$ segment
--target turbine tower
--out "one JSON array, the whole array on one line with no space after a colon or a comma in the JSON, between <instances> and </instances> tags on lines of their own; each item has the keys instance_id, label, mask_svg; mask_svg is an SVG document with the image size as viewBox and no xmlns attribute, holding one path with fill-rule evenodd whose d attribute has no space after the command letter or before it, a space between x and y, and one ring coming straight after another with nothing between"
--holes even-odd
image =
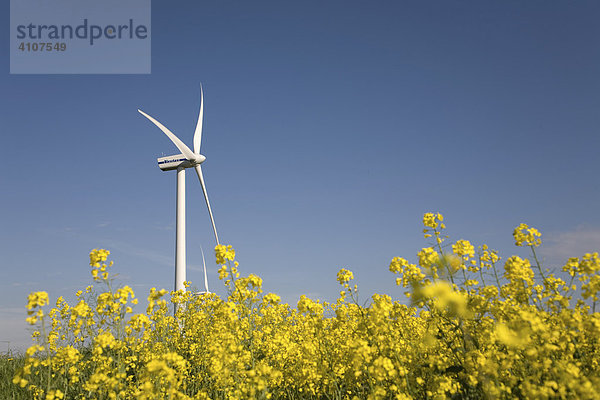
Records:
<instances>
[{"instance_id":1,"label":"turbine tower","mask_svg":"<svg viewBox=\"0 0 600 400\"><path fill-rule=\"evenodd\" d=\"M203 112L204 105L203 96L203 91L201 86L201 102L199 115L193 139L193 151L188 147L176 136L171 131L158 121L149 115L138 109L139 112L158 127L161 131L167 135L181 153L172 156L162 157L157 159L159 168L164 171L177 170L176 224L176 245L175 268L175 290L185 290L186 272L185 207L185 169L190 168L194 168L198 176L208 210L215 238L218 245L219 241L209 200L202 172L201 165L207 158L200 154L200 148L202 132ZM206 277L206 268L204 264L205 276L205 289L208 293L208 285Z\"/></svg>"}]
</instances>

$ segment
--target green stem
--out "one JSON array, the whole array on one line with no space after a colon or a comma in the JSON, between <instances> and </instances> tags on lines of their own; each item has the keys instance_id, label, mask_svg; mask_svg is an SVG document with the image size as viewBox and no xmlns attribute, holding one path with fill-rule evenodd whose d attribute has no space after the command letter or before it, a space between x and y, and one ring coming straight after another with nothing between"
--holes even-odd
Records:
<instances>
[{"instance_id":1,"label":"green stem","mask_svg":"<svg viewBox=\"0 0 600 400\"><path fill-rule=\"evenodd\" d=\"M496 282L497 286L499 290L501 289L500 280L499 280L496 267L495 262L492 261L492 266Z\"/></svg>"},{"instance_id":2,"label":"green stem","mask_svg":"<svg viewBox=\"0 0 600 400\"><path fill-rule=\"evenodd\" d=\"M537 257L535 250L535 246L531 245L530 246L530 247L532 251L536 265L541 277L542 277L545 288L548 289L550 285L549 284L547 279L544 274L542 270L541 265ZM552 290L556 296L558 294L557 290L553 287L552 286Z\"/></svg>"},{"instance_id":3,"label":"green stem","mask_svg":"<svg viewBox=\"0 0 600 400\"><path fill-rule=\"evenodd\" d=\"M482 271L482 268L481 255L479 255L479 272L482 283L482 284L484 287L486 286Z\"/></svg>"},{"instance_id":4,"label":"green stem","mask_svg":"<svg viewBox=\"0 0 600 400\"><path fill-rule=\"evenodd\" d=\"M530 245L530 249L531 248L538 271L543 280L545 285L547 286L547 281L545 276L542 270L541 265L538 259L535 251L535 247L532 245Z\"/></svg>"},{"instance_id":5,"label":"green stem","mask_svg":"<svg viewBox=\"0 0 600 400\"><path fill-rule=\"evenodd\" d=\"M48 361L48 365L47 382L46 394L48 393L50 389L51 373L52 366L49 346L49 342L47 341L45 325L45 320L44 322L45 315L41 317L43 343L46 350L46 356Z\"/></svg>"},{"instance_id":6,"label":"green stem","mask_svg":"<svg viewBox=\"0 0 600 400\"><path fill-rule=\"evenodd\" d=\"M444 254L443 250L441 246L441 242L438 240L441 233L437 231L437 228L434 228L434 235L436 238L436 242L439 252L440 256L443 261L443 265L445 266L449 276L452 283L453 284L455 283L453 278L453 274L448 265L448 262L444 259L443 254Z\"/></svg>"}]
</instances>

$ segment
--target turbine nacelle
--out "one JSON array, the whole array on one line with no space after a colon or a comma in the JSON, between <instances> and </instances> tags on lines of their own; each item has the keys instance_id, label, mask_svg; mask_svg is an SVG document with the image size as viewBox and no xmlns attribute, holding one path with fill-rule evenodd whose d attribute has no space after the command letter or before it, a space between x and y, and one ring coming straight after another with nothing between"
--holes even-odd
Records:
<instances>
[{"instance_id":1,"label":"turbine nacelle","mask_svg":"<svg viewBox=\"0 0 600 400\"><path fill-rule=\"evenodd\" d=\"M139 113L143 115L164 133L173 143L181 153L165 157L158 158L157 161L160 169L164 171L177 170L177 196L176 229L175 286L175 290L185 290L186 265L185 254L185 168L194 168L197 174L208 210L215 238L217 244L219 244L219 240L213 216L204 181L201 165L207 158L200 154L200 149L202 132L203 114L203 93L201 88L201 100L200 109L193 139L193 151L166 127L156 119L144 112L138 109ZM209 292L205 268L205 292Z\"/></svg>"},{"instance_id":2,"label":"turbine nacelle","mask_svg":"<svg viewBox=\"0 0 600 400\"><path fill-rule=\"evenodd\" d=\"M194 160L189 160L182 154L170 155L172 156L161 157L157 159L158 165L161 170L166 171L175 170L179 168L192 168L203 163L206 159L206 157L202 155L196 155Z\"/></svg>"}]
</instances>

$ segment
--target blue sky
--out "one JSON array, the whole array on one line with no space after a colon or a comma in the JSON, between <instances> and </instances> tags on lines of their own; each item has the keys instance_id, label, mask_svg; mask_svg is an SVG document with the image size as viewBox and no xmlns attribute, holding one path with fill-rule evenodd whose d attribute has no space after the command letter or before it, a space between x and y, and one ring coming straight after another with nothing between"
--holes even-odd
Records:
<instances>
[{"instance_id":1,"label":"blue sky","mask_svg":"<svg viewBox=\"0 0 600 400\"><path fill-rule=\"evenodd\" d=\"M159 171L155 158L178 152L166 137L135 111L138 107L155 116L191 147L199 102L199 84L205 85L205 113L202 152L207 158L203 169L221 241L235 246L243 272L262 276L265 290L275 292L294 305L301 294L332 300L339 292L334 274L342 267L354 270L363 300L376 291L404 298L387 266L394 255L412 259L426 243L421 234L423 212L443 212L451 239L470 239L476 246L485 242L505 256L529 253L513 246L512 229L523 221L543 231L543 255L549 268L559 266L569 257L600 250L599 182L600 62L600 6L597 2L491 1L448 2L262 1L156 2L152 4L152 73L148 75L9 75L8 2L2 17L0 96L3 147L0 220L0 340L10 340L14 348L27 344L23 309L29 291L46 290L54 300L89 284L88 253L94 247L110 248L121 282L131 284L142 299L153 286L172 289L175 230L175 173ZM200 283L200 245L211 255L214 244L208 215L195 174L187 172L188 279ZM212 256L208 257L210 288L223 295Z\"/></svg>"}]
</instances>

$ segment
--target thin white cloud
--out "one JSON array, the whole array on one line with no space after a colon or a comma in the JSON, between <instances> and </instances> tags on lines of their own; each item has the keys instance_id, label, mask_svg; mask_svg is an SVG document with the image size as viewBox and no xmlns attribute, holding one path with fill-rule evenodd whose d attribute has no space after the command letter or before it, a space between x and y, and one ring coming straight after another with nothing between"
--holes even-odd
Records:
<instances>
[{"instance_id":1,"label":"thin white cloud","mask_svg":"<svg viewBox=\"0 0 600 400\"><path fill-rule=\"evenodd\" d=\"M36 227L35 230L37 232L48 235L67 234L71 234L75 233L78 229L73 227L50 227L44 226L46 227Z\"/></svg>"},{"instance_id":2,"label":"thin white cloud","mask_svg":"<svg viewBox=\"0 0 600 400\"><path fill-rule=\"evenodd\" d=\"M133 288L134 287L147 287L152 285L149 283L133 283L128 285L129 286Z\"/></svg>"},{"instance_id":3,"label":"thin white cloud","mask_svg":"<svg viewBox=\"0 0 600 400\"><path fill-rule=\"evenodd\" d=\"M31 328L25 321L26 315L26 311L24 307L20 308L10 307L0 307L0 321L3 321L0 325L0 352L13 351L23 351L32 344L30 333Z\"/></svg>"},{"instance_id":4,"label":"thin white cloud","mask_svg":"<svg viewBox=\"0 0 600 400\"><path fill-rule=\"evenodd\" d=\"M587 253L600 252L600 228L583 227L583 226L571 231L556 233L551 233L542 237L543 241L541 252L545 259L557 263L565 263L571 257L580 257Z\"/></svg>"},{"instance_id":5,"label":"thin white cloud","mask_svg":"<svg viewBox=\"0 0 600 400\"><path fill-rule=\"evenodd\" d=\"M175 228L174 224L169 224L165 225L156 225L155 224L154 229L161 231L173 231Z\"/></svg>"},{"instance_id":6,"label":"thin white cloud","mask_svg":"<svg viewBox=\"0 0 600 400\"><path fill-rule=\"evenodd\" d=\"M165 254L159 253L153 250L144 248L140 248L121 242L110 240L106 240L108 241L103 241L104 245L108 248L119 251L130 256L138 257L152 262L160 265L171 266L173 265L173 256L166 256Z\"/></svg>"},{"instance_id":7,"label":"thin white cloud","mask_svg":"<svg viewBox=\"0 0 600 400\"><path fill-rule=\"evenodd\" d=\"M0 307L0 314L17 314L21 316L27 315L26 314L26 308L24 307Z\"/></svg>"},{"instance_id":8,"label":"thin white cloud","mask_svg":"<svg viewBox=\"0 0 600 400\"><path fill-rule=\"evenodd\" d=\"M27 287L35 286L39 285L39 282L35 281L28 281L26 282L13 282L11 285L11 286L16 287L26 286Z\"/></svg>"}]
</instances>

